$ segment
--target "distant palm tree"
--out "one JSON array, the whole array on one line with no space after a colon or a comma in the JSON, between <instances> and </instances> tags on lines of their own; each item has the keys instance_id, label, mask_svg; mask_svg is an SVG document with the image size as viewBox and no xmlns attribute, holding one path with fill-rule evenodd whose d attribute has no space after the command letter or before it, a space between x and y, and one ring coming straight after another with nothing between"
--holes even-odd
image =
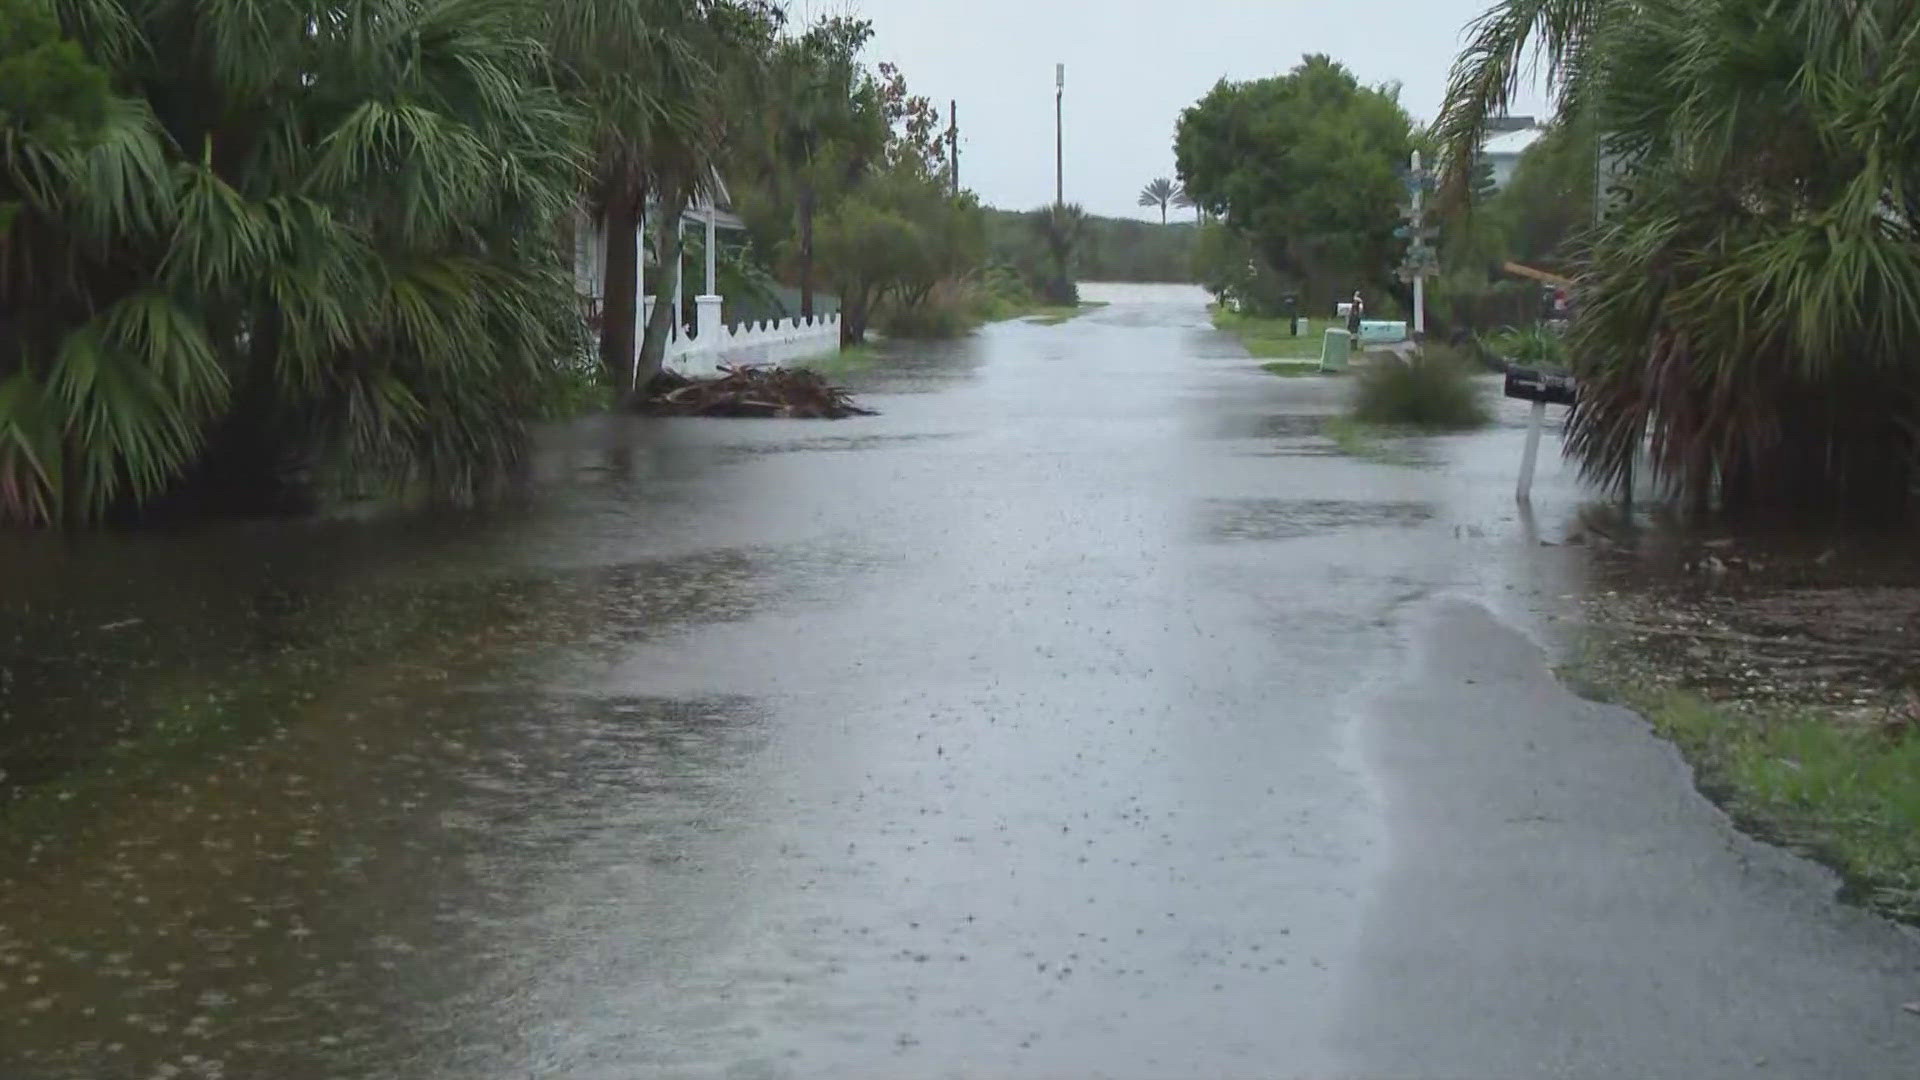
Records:
<instances>
[{"instance_id":1,"label":"distant palm tree","mask_svg":"<svg viewBox=\"0 0 1920 1080\"><path fill-rule=\"evenodd\" d=\"M1162 215L1162 223L1166 223L1167 210L1169 205L1182 196L1181 188L1168 178L1156 178L1148 183L1142 190L1138 199L1138 205L1144 207L1158 207Z\"/></svg>"},{"instance_id":2,"label":"distant palm tree","mask_svg":"<svg viewBox=\"0 0 1920 1080\"><path fill-rule=\"evenodd\" d=\"M1204 222L1204 212L1183 187L1177 187L1171 200L1174 207L1181 208L1193 208L1196 212L1196 223Z\"/></svg>"}]
</instances>

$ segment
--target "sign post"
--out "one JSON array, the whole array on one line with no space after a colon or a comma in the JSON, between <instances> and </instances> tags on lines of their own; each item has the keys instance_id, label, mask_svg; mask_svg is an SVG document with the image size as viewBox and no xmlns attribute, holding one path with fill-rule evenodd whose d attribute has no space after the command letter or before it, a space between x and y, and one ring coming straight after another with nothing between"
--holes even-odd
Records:
<instances>
[{"instance_id":1,"label":"sign post","mask_svg":"<svg viewBox=\"0 0 1920 1080\"><path fill-rule=\"evenodd\" d=\"M1541 400L1534 400L1531 405L1529 421L1516 494L1517 501L1530 503L1530 492L1536 467L1538 449L1544 418L1546 403Z\"/></svg>"},{"instance_id":2,"label":"sign post","mask_svg":"<svg viewBox=\"0 0 1920 1080\"><path fill-rule=\"evenodd\" d=\"M1577 385L1572 376L1509 365L1504 384L1504 396L1532 402L1530 416L1516 492L1517 502L1530 503L1530 492L1536 468L1538 449L1546 407L1549 403L1571 405L1577 400Z\"/></svg>"},{"instance_id":3,"label":"sign post","mask_svg":"<svg viewBox=\"0 0 1920 1080\"><path fill-rule=\"evenodd\" d=\"M1438 236L1438 229L1426 226L1424 197L1432 182L1431 170L1423 168L1420 153L1416 150L1411 154L1410 167L1405 179L1410 201L1402 212L1409 224L1395 229L1395 236L1408 241L1407 254L1397 273L1400 279L1411 283L1413 290L1413 338L1417 342L1424 340L1426 326L1424 304L1424 278L1438 270L1437 253L1430 243Z\"/></svg>"}]
</instances>

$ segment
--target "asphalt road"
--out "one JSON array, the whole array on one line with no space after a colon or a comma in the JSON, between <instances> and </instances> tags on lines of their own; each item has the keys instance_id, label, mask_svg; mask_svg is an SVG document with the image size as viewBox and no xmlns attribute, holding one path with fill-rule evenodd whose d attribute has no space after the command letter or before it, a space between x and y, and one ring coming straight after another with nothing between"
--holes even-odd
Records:
<instances>
[{"instance_id":1,"label":"asphalt road","mask_svg":"<svg viewBox=\"0 0 1920 1080\"><path fill-rule=\"evenodd\" d=\"M428 629L328 677L265 738L160 785L106 793L81 840L0 872L0 1018L0 1075L469 1078L800 1077L1912 1077L1920 1068L1920 945L1910 933L1837 903L1827 873L1741 835L1693 790L1685 765L1632 714L1575 699L1549 673L1560 606L1584 587L1580 550L1541 545L1564 531L1583 497L1549 447L1531 515L1512 504L1518 409L1488 433L1411 443L1391 462L1341 455L1319 431L1345 384L1265 375L1209 326L1197 291L1110 287L1110 306L1060 326L998 324L966 342L899 353L852 377L882 416L839 422L606 421L550 434L532 506L375 545L329 577L436 612Z\"/></svg>"}]
</instances>

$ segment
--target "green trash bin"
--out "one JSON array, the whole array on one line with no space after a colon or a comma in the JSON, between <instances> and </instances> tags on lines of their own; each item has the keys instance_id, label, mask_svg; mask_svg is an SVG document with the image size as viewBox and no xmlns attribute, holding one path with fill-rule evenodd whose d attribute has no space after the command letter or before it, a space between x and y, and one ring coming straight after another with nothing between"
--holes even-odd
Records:
<instances>
[{"instance_id":1,"label":"green trash bin","mask_svg":"<svg viewBox=\"0 0 1920 1080\"><path fill-rule=\"evenodd\" d=\"M1319 369L1323 372L1343 372L1348 369L1351 341L1349 331L1343 328L1328 328L1325 333Z\"/></svg>"}]
</instances>

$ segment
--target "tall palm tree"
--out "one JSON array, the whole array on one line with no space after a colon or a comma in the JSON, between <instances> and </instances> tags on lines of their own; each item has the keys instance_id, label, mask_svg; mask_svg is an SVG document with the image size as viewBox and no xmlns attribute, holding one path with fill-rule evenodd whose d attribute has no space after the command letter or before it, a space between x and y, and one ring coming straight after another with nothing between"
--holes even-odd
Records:
<instances>
[{"instance_id":1,"label":"tall palm tree","mask_svg":"<svg viewBox=\"0 0 1920 1080\"><path fill-rule=\"evenodd\" d=\"M692 5L673 0L557 0L547 9L546 36L551 50L555 83L584 106L590 119L590 167L586 197L607 245L601 292L603 301L599 348L604 380L619 393L630 391L639 343L636 333L642 221L647 203L654 195L649 165L663 145L695 144L701 140L700 93L713 82L712 69L693 39L704 4Z\"/></svg>"},{"instance_id":2,"label":"tall palm tree","mask_svg":"<svg viewBox=\"0 0 1920 1080\"><path fill-rule=\"evenodd\" d=\"M679 274L684 246L682 223L686 210L718 193L720 168L727 160L729 148L752 119L738 104L761 97L779 16L778 11L755 0L713 0L683 27L697 63L687 70L700 73L696 81L671 88L675 97L685 104L686 117L648 129L643 173L657 210L653 240L657 264L666 273ZM663 280L657 290L638 358L638 382L642 385L661 370L669 331L681 312L675 311L672 282Z\"/></svg>"},{"instance_id":3,"label":"tall palm tree","mask_svg":"<svg viewBox=\"0 0 1920 1080\"><path fill-rule=\"evenodd\" d=\"M1138 205L1142 207L1158 207L1161 213L1163 226L1166 222L1168 207L1184 195L1181 188L1171 180L1166 178L1156 178L1145 185L1138 198Z\"/></svg>"}]
</instances>

